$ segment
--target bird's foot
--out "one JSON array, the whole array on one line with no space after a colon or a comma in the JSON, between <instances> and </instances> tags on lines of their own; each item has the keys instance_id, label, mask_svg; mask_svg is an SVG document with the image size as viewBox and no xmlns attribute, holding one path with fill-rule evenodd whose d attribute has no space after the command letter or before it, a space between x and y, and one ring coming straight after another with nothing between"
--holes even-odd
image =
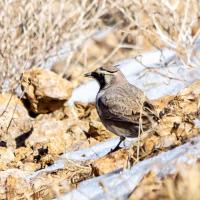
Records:
<instances>
[{"instance_id":1,"label":"bird's foot","mask_svg":"<svg viewBox=\"0 0 200 200\"><path fill-rule=\"evenodd\" d=\"M120 144L126 139L124 137L120 137L120 141L119 142L113 150L112 148L108 154L112 153L120 149L121 149Z\"/></svg>"},{"instance_id":2,"label":"bird's foot","mask_svg":"<svg viewBox=\"0 0 200 200\"><path fill-rule=\"evenodd\" d=\"M110 154L117 151L118 150L122 148L118 146L116 146L116 147L112 149L107 153Z\"/></svg>"}]
</instances>

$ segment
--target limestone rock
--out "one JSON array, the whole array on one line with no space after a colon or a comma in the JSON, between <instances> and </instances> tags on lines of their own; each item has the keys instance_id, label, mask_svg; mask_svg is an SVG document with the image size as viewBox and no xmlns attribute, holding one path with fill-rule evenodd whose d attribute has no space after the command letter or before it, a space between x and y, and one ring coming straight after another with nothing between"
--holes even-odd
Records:
<instances>
[{"instance_id":1,"label":"limestone rock","mask_svg":"<svg viewBox=\"0 0 200 200\"><path fill-rule=\"evenodd\" d=\"M126 167L127 162L128 158L128 151L125 149L121 149L117 151L110 154L105 155L105 156L91 162L91 165L94 171L94 174L97 176L105 174L113 171L118 169Z\"/></svg>"},{"instance_id":2,"label":"limestone rock","mask_svg":"<svg viewBox=\"0 0 200 200\"><path fill-rule=\"evenodd\" d=\"M66 137L65 136L66 127L64 122L53 119L42 119L44 120L36 121L34 125L33 124L34 129L32 134L26 141L26 145L29 146L33 147L34 149L38 149L47 148L48 150L48 154L55 155L59 155L59 154L64 152L65 149L68 142Z\"/></svg>"},{"instance_id":3,"label":"limestone rock","mask_svg":"<svg viewBox=\"0 0 200 200\"><path fill-rule=\"evenodd\" d=\"M108 131L103 125L101 122L95 121L91 121L89 124L89 129L87 135L89 137L95 138L96 140L102 142L100 141L105 141L107 139L114 137L116 137L113 133Z\"/></svg>"},{"instance_id":4,"label":"limestone rock","mask_svg":"<svg viewBox=\"0 0 200 200\"><path fill-rule=\"evenodd\" d=\"M53 72L49 70L35 67L23 73L21 80L21 85L23 90L24 90L26 98L27 98L30 105L30 109L35 113L46 113L51 112L58 109L63 106L63 105L67 99L68 100L71 95L72 89L71 83L65 79Z\"/></svg>"},{"instance_id":5,"label":"limestone rock","mask_svg":"<svg viewBox=\"0 0 200 200\"><path fill-rule=\"evenodd\" d=\"M19 98L12 94L0 94L0 132L1 146L5 146L7 142L9 146L13 146L11 147L19 146L23 145L24 141L31 133L32 125L30 116L29 116L27 111L22 102Z\"/></svg>"},{"instance_id":6,"label":"limestone rock","mask_svg":"<svg viewBox=\"0 0 200 200\"><path fill-rule=\"evenodd\" d=\"M4 170L7 169L7 164L8 166L10 162L12 162L15 158L14 154L10 148L0 147L0 170Z\"/></svg>"}]
</instances>

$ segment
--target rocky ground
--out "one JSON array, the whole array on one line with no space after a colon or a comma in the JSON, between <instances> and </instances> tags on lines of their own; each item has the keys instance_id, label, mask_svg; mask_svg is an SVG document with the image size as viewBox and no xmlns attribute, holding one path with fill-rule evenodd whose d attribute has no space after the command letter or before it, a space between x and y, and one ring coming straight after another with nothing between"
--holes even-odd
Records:
<instances>
[{"instance_id":1,"label":"rocky ground","mask_svg":"<svg viewBox=\"0 0 200 200\"><path fill-rule=\"evenodd\" d=\"M100 122L93 104L83 104L78 102L73 106L67 106L66 102L71 95L72 90L72 86L70 82L51 71L38 68L34 68L22 74L21 81L21 85L23 93L22 99L11 93L1 94L1 115L0 119L1 127L1 149L0 166L2 175L1 184L1 199L6 198L7 190L7 182L13 190L14 193L9 195L26 197L28 195L34 198L36 194L41 197L46 194L40 194L41 187L51 190L50 184L59 186L63 182L68 182L72 184L70 187L74 187L76 183L93 176L93 172L91 164L87 163L76 163L72 161L67 161L66 168L49 174L44 173L27 184L22 176L41 169L53 163L59 156L65 152L72 151L87 147L115 136L106 130ZM24 194L25 188L20 186L19 188L15 187L18 181L27 188L27 194ZM48 191L47 195L51 195Z\"/></svg>"},{"instance_id":2,"label":"rocky ground","mask_svg":"<svg viewBox=\"0 0 200 200\"><path fill-rule=\"evenodd\" d=\"M0 1L1 14L0 19L0 159L0 199L50 199L62 196L76 190L86 180L97 177L101 178L112 173L120 174L130 167L141 163L156 156L180 146L199 134L199 127L195 122L199 117L200 84L199 79L199 37L200 11L199 2L194 0L184 1L129 0L103 1L90 0L56 1L27 0L21 1L14 0L12 1ZM167 90L162 93L172 93L166 89L168 85L177 92L178 85L187 86L186 88L173 95L163 97L153 101L158 113L160 113L160 120L153 134L146 139L136 143L128 148L124 148L110 154L96 155L95 159L84 159L87 161L77 161L77 159L66 159L63 155L89 148L102 143L117 137L105 129L97 114L94 103L85 103L78 101L69 104L74 89L88 81L83 77L84 73L102 65L109 65L123 60L127 61L134 57L135 61L132 65L130 61L129 69L138 70L136 64L140 63L140 69L134 81L137 85L141 80L143 88L150 95L154 87L154 96L161 90ZM128 195L128 199L158 199L183 200L190 199L199 200L199 163L198 158L196 163L181 164L172 173L161 177L153 171L147 172ZM143 54L153 50L159 52L158 65L152 65L150 61L155 59L152 53L145 57L145 62L143 62ZM163 48L173 50L174 54L173 59L165 59ZM110 191L100 181L99 186L106 195ZM155 84L157 78L163 78L165 86L161 87L159 81ZM61 160L63 165L50 169ZM181 72L187 68L187 72L183 77ZM88 156L83 154L81 160ZM88 96L84 91L83 96ZM179 66L176 70L173 66ZM165 69L161 73L160 69Z\"/></svg>"},{"instance_id":3,"label":"rocky ground","mask_svg":"<svg viewBox=\"0 0 200 200\"><path fill-rule=\"evenodd\" d=\"M174 96L166 96L153 102L161 118L157 127L153 135L140 142L140 150L138 153L138 144L126 149L122 149L94 160L90 160L83 162L75 161L66 159L64 167L56 170L38 173L38 175L30 179L25 178L30 174L51 165L64 153L83 149L104 141L110 138L117 137L107 131L98 118L94 104L90 103L89 104L78 102L73 106L69 106L67 102L72 92L72 86L70 82L49 70L38 68L33 68L24 72L21 77L22 96L20 98L13 94L7 93L1 95L0 110L1 110L0 121L1 126L0 169L1 182L0 187L1 199L33 199L37 198L44 199L49 199L70 191L80 182L87 179L109 173L122 168L127 168L128 164L133 165L143 160L157 155L161 152L171 149L186 142L190 138L198 135L199 129L195 125L194 120L199 118L199 94L200 82L197 81ZM153 174L148 174L139 185L134 193L130 197L130 199L143 199L145 195L150 195L149 199L153 199L162 194L163 187L167 187L165 182L173 180L175 175L167 177L163 180L157 180ZM151 193L154 189L155 186L159 192ZM148 191L141 195L140 190ZM151 188L148 184L152 184Z\"/></svg>"}]
</instances>

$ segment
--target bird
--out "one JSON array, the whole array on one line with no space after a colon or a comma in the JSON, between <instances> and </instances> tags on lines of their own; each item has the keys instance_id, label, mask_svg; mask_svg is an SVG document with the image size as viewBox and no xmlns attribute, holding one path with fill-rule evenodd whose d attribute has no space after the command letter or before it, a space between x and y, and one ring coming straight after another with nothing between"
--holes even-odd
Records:
<instances>
[{"instance_id":1,"label":"bird","mask_svg":"<svg viewBox=\"0 0 200 200\"><path fill-rule=\"evenodd\" d=\"M86 77L91 77L95 79L99 84L99 90L96 96L96 108L100 119L106 128L113 133L120 137L120 141L115 148L110 151L113 152L120 148L120 144L128 137L133 138L138 137L140 133L150 130L156 125L159 118L155 110L154 106L151 102L146 96L142 90L128 82L128 81L120 70L117 66L103 66L91 72L85 74Z\"/></svg>"}]
</instances>

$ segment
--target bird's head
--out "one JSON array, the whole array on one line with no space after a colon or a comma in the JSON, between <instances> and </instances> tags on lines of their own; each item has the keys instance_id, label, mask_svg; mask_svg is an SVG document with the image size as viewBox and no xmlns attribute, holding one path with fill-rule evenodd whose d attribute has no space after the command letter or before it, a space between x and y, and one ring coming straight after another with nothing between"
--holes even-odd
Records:
<instances>
[{"instance_id":1,"label":"bird's head","mask_svg":"<svg viewBox=\"0 0 200 200\"><path fill-rule=\"evenodd\" d=\"M87 77L91 77L95 79L99 83L100 87L100 89L106 88L110 86L111 84L115 84L119 83L122 79L125 79L124 75L122 73L116 66L112 66L108 67L103 66L103 67L98 68L94 71L90 72L84 75Z\"/></svg>"}]
</instances>

